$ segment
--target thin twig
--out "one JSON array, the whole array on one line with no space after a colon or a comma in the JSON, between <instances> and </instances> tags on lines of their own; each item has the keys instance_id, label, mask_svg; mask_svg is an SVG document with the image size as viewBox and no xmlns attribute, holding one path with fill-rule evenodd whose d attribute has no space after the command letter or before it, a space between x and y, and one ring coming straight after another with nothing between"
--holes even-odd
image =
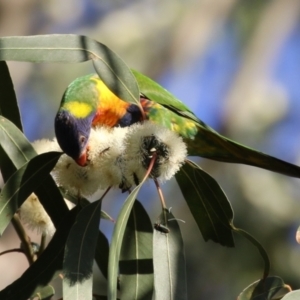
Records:
<instances>
[{"instance_id":1,"label":"thin twig","mask_svg":"<svg viewBox=\"0 0 300 300\"><path fill-rule=\"evenodd\" d=\"M161 203L163 210L166 209L167 209L166 203L164 197L160 186L159 183L155 177L154 182L155 184L158 192Z\"/></svg>"},{"instance_id":2,"label":"thin twig","mask_svg":"<svg viewBox=\"0 0 300 300\"><path fill-rule=\"evenodd\" d=\"M33 251L30 239L25 231L25 230L22 224L18 215L19 214L14 214L13 218L12 219L12 223L21 241L21 244L23 248L25 254L30 265L33 264L33 263L36 259L37 258Z\"/></svg>"},{"instance_id":3,"label":"thin twig","mask_svg":"<svg viewBox=\"0 0 300 300\"><path fill-rule=\"evenodd\" d=\"M12 249L6 250L0 253L0 256L11 253L15 252L24 253L24 250L20 248L16 248Z\"/></svg>"}]
</instances>

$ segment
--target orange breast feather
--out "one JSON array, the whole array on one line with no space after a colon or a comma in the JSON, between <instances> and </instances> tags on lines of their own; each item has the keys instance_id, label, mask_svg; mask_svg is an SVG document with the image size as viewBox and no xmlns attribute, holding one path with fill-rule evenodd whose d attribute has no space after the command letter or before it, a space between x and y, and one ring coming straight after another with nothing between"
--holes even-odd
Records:
<instances>
[{"instance_id":1,"label":"orange breast feather","mask_svg":"<svg viewBox=\"0 0 300 300\"><path fill-rule=\"evenodd\" d=\"M113 94L113 97L109 98L105 97L100 100L100 104L98 107L97 112L93 120L92 125L95 126L105 125L111 127L115 126L119 121L126 113L129 105L127 102L121 100L115 96Z\"/></svg>"}]
</instances>

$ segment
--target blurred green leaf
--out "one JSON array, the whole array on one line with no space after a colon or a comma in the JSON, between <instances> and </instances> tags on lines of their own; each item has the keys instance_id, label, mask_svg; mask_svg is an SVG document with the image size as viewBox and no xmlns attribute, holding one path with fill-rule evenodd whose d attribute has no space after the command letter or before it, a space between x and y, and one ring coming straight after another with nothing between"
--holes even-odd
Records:
<instances>
[{"instance_id":1,"label":"blurred green leaf","mask_svg":"<svg viewBox=\"0 0 300 300\"><path fill-rule=\"evenodd\" d=\"M98 235L96 248L95 255L95 260L104 277L107 278L108 274L108 270L109 250L109 244L108 240L104 234L100 231L99 230Z\"/></svg>"},{"instance_id":2,"label":"blurred green leaf","mask_svg":"<svg viewBox=\"0 0 300 300\"><path fill-rule=\"evenodd\" d=\"M40 289L40 290L30 297L31 300L38 298L40 300L51 300L52 296L54 296L55 292L54 288L50 285L48 285L44 287Z\"/></svg>"},{"instance_id":3,"label":"blurred green leaf","mask_svg":"<svg viewBox=\"0 0 300 300\"><path fill-rule=\"evenodd\" d=\"M299 300L300 298L300 290L296 290L291 292L290 292L284 296L281 300Z\"/></svg>"},{"instance_id":4,"label":"blurred green leaf","mask_svg":"<svg viewBox=\"0 0 300 300\"><path fill-rule=\"evenodd\" d=\"M72 63L81 62L89 60L93 60L94 66L99 76L112 92L122 99L126 101L140 106L139 99L139 89L135 79L130 70L120 57L104 45L94 40L84 36L69 34L55 34L51 35L24 36L6 37L0 38L0 60L15 61L40 62L53 62Z\"/></svg>"},{"instance_id":5,"label":"blurred green leaf","mask_svg":"<svg viewBox=\"0 0 300 300\"><path fill-rule=\"evenodd\" d=\"M54 235L47 247L37 260L24 272L22 276L0 292L0 299L11 300L15 300L26 299L43 289L52 279L58 275L62 268L65 244L72 226L75 222L78 211L77 206L70 211L68 213Z\"/></svg>"},{"instance_id":6,"label":"blurred green leaf","mask_svg":"<svg viewBox=\"0 0 300 300\"><path fill-rule=\"evenodd\" d=\"M12 162L17 169L21 168L25 164L31 159L37 155L30 142L26 138L22 132L11 122L4 117L0 117L0 142L1 146ZM55 226L57 227L63 219L69 210L63 198L54 181L49 174L47 177L38 189L35 190L35 192L45 209L51 218Z\"/></svg>"},{"instance_id":7,"label":"blurred green leaf","mask_svg":"<svg viewBox=\"0 0 300 300\"><path fill-rule=\"evenodd\" d=\"M132 209L127 223L122 245L121 249L119 266L120 268L120 296L122 300L134 300L136 299L151 300L154 287L153 264L153 253L152 248L153 228L149 216L140 202L136 200Z\"/></svg>"},{"instance_id":8,"label":"blurred green leaf","mask_svg":"<svg viewBox=\"0 0 300 300\"><path fill-rule=\"evenodd\" d=\"M291 290L289 286L285 284L284 284L283 280L279 277L268 277L265 279L259 280L253 283L243 290L241 294L238 296L237 300L276 300L280 299ZM288 300L292 300L294 298L292 298Z\"/></svg>"},{"instance_id":9,"label":"blurred green leaf","mask_svg":"<svg viewBox=\"0 0 300 300\"><path fill-rule=\"evenodd\" d=\"M14 214L17 210L31 193L35 191L37 187L41 184L54 167L60 157L62 153L58 152L49 152L37 156L32 159L22 167L15 172L9 179L4 186L0 194L0 235L2 235L5 229L9 223Z\"/></svg>"},{"instance_id":10,"label":"blurred green leaf","mask_svg":"<svg viewBox=\"0 0 300 300\"><path fill-rule=\"evenodd\" d=\"M158 224L161 224L170 230L170 233L163 233L155 229L154 228L153 249L154 274L155 292L156 299L188 299L187 290L186 263L184 249L184 245L180 229L177 221L171 212L165 209L158 218Z\"/></svg>"},{"instance_id":11,"label":"blurred green leaf","mask_svg":"<svg viewBox=\"0 0 300 300\"><path fill-rule=\"evenodd\" d=\"M137 186L134 189L130 194L125 201L117 218L112 237L109 255L108 272L108 299L113 300L117 298L117 281L119 261L120 253L124 235L125 230L128 219L137 195L140 189L144 183L147 178L143 178L145 179Z\"/></svg>"},{"instance_id":12,"label":"blurred green leaf","mask_svg":"<svg viewBox=\"0 0 300 300\"><path fill-rule=\"evenodd\" d=\"M233 212L230 204L225 194L219 185L210 175L205 172L197 165L191 161L187 160L180 170L175 176L184 197L197 224L202 234L205 241L212 240L224 246L233 247L234 243L231 226L233 218Z\"/></svg>"},{"instance_id":13,"label":"blurred green leaf","mask_svg":"<svg viewBox=\"0 0 300 300\"><path fill-rule=\"evenodd\" d=\"M96 238L99 231L100 214L101 206L101 200L98 200L84 207L78 215L76 221L71 230L66 244L63 267L64 278L63 281L63 297L65 300L84 299L92 299L92 285L93 283L92 270L96 247L97 240Z\"/></svg>"}]
</instances>

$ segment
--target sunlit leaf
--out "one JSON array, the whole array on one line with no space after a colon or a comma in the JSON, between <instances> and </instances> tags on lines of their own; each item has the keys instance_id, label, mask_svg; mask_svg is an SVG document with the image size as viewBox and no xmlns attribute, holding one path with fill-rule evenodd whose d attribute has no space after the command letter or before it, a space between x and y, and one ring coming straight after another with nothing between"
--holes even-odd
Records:
<instances>
[{"instance_id":1,"label":"sunlit leaf","mask_svg":"<svg viewBox=\"0 0 300 300\"><path fill-rule=\"evenodd\" d=\"M149 217L147 213L140 202L136 200L130 214L124 235L120 256L120 260L119 264L120 270L120 296L122 300L135 300L140 299L147 300L147 299L151 300L154 288L153 267L153 253L152 248L153 228Z\"/></svg>"},{"instance_id":2,"label":"sunlit leaf","mask_svg":"<svg viewBox=\"0 0 300 300\"><path fill-rule=\"evenodd\" d=\"M100 77L113 93L128 102L134 103L140 106L139 101L139 89L134 77L131 72L122 59L106 46L90 38L84 36L69 34L55 34L51 35L24 36L6 37L0 38L0 60L32 62L52 62L73 63L93 60L95 69Z\"/></svg>"},{"instance_id":3,"label":"sunlit leaf","mask_svg":"<svg viewBox=\"0 0 300 300\"><path fill-rule=\"evenodd\" d=\"M2 235L5 229L9 223L14 214L17 210L31 193L35 191L37 187L39 187L53 168L57 162L62 153L58 152L48 152L35 157L14 173L9 179L4 186L0 194L0 234Z\"/></svg>"},{"instance_id":4,"label":"sunlit leaf","mask_svg":"<svg viewBox=\"0 0 300 300\"><path fill-rule=\"evenodd\" d=\"M160 230L154 229L153 248L154 275L155 291L156 299L188 299L187 291L186 265L183 240L180 229L177 221L173 214L169 210L164 210L157 220L157 225L164 226L165 230ZM168 228L169 232L164 231Z\"/></svg>"},{"instance_id":5,"label":"sunlit leaf","mask_svg":"<svg viewBox=\"0 0 300 300\"><path fill-rule=\"evenodd\" d=\"M38 259L24 272L22 276L0 292L0 299L11 300L15 300L26 299L33 295L45 287L52 279L58 275L62 268L64 251L66 241L72 226L75 222L78 211L77 206L65 216L64 221L59 227L48 245Z\"/></svg>"},{"instance_id":6,"label":"sunlit leaf","mask_svg":"<svg viewBox=\"0 0 300 300\"><path fill-rule=\"evenodd\" d=\"M237 300L276 300L280 299L291 290L289 286L285 284L281 278L279 277L268 277L264 280L259 280L253 283L243 290L241 294L238 296ZM288 300L292 300L292 297L291 299Z\"/></svg>"},{"instance_id":7,"label":"sunlit leaf","mask_svg":"<svg viewBox=\"0 0 300 300\"><path fill-rule=\"evenodd\" d=\"M127 198L124 203L116 221L112 237L109 255L108 272L108 299L113 300L117 298L117 281L119 261L121 247L126 226L131 211L137 195L140 189L144 183L146 178L138 185L134 189Z\"/></svg>"},{"instance_id":8,"label":"sunlit leaf","mask_svg":"<svg viewBox=\"0 0 300 300\"><path fill-rule=\"evenodd\" d=\"M193 216L202 234L205 241L212 240L225 246L232 247L234 246L231 225L233 218L233 212L230 204L225 194L217 182L208 174L202 170L199 166L188 160L176 175L176 179Z\"/></svg>"},{"instance_id":9,"label":"sunlit leaf","mask_svg":"<svg viewBox=\"0 0 300 300\"><path fill-rule=\"evenodd\" d=\"M65 250L63 269L64 276L63 283L63 297L65 300L86 299L92 299L92 282L93 284L92 270L97 240L97 236L99 229L101 202L102 201L98 200L84 207L78 215L75 223L72 228L68 238Z\"/></svg>"}]
</instances>

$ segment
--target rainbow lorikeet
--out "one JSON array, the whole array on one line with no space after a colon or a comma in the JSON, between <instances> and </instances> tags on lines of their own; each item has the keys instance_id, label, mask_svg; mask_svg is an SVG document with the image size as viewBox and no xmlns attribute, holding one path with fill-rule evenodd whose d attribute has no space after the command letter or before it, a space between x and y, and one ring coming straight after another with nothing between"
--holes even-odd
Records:
<instances>
[{"instance_id":1,"label":"rainbow lorikeet","mask_svg":"<svg viewBox=\"0 0 300 300\"><path fill-rule=\"evenodd\" d=\"M133 71L140 89L140 101L143 113L137 105L125 102L112 93L96 74L92 74L77 78L69 85L63 96L55 121L55 131L58 143L64 152L71 157L81 166L85 166L87 162L88 141L91 128L95 126L104 125L111 127L118 126L125 127L146 119L164 126L178 133L187 145L188 155L193 156L198 156L225 162L247 164L294 177L300 177L300 167L281 160L237 143L219 134L195 116L182 102L178 100L156 83L147 77L137 72ZM160 92L167 98L161 97Z\"/></svg>"}]
</instances>

